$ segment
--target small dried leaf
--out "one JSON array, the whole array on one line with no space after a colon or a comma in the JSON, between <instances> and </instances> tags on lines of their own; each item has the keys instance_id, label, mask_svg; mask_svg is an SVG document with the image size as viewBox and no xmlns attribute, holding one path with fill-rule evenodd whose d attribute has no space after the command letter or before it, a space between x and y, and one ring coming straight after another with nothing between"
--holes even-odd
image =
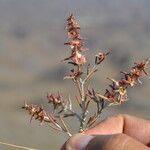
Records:
<instances>
[{"instance_id":1,"label":"small dried leaf","mask_svg":"<svg viewBox=\"0 0 150 150\"><path fill-rule=\"evenodd\" d=\"M106 97L98 93L97 92L97 96L101 98L110 102L110 100Z\"/></svg>"},{"instance_id":2,"label":"small dried leaf","mask_svg":"<svg viewBox=\"0 0 150 150\"><path fill-rule=\"evenodd\" d=\"M97 115L97 113L94 114L94 115L90 117L87 123L87 127L89 127L96 121L94 121Z\"/></svg>"}]
</instances>

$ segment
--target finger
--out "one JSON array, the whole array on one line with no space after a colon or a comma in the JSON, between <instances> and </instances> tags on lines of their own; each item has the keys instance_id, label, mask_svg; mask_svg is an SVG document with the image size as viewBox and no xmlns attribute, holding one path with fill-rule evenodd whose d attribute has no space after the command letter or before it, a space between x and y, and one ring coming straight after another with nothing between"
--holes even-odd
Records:
<instances>
[{"instance_id":1,"label":"finger","mask_svg":"<svg viewBox=\"0 0 150 150\"><path fill-rule=\"evenodd\" d=\"M106 135L93 136L81 134L76 134L76 135L70 138L63 146L61 150L134 150L132 149L141 150L149 150L149 148L143 144L124 134Z\"/></svg>"},{"instance_id":2,"label":"finger","mask_svg":"<svg viewBox=\"0 0 150 150\"><path fill-rule=\"evenodd\" d=\"M84 132L87 134L92 134L96 135L101 134L103 135L107 134L111 134L124 133L138 140L146 145L148 145L150 142L150 121L149 121L142 119L131 116L125 115L119 115L107 119L102 122L93 128L86 131Z\"/></svg>"},{"instance_id":3,"label":"finger","mask_svg":"<svg viewBox=\"0 0 150 150\"><path fill-rule=\"evenodd\" d=\"M65 142L61 148L61 150L77 150L84 149L89 142L90 140L94 138L94 136L82 134L83 133L78 133L80 134L76 134L69 139L69 140Z\"/></svg>"},{"instance_id":4,"label":"finger","mask_svg":"<svg viewBox=\"0 0 150 150\"><path fill-rule=\"evenodd\" d=\"M125 134L118 134L114 135L104 135L98 136L94 138L89 142L85 148L85 150L150 150L148 147L136 140L132 138Z\"/></svg>"},{"instance_id":5,"label":"finger","mask_svg":"<svg viewBox=\"0 0 150 150\"><path fill-rule=\"evenodd\" d=\"M121 133L123 132L124 122L124 117L121 115L117 115L119 116L114 116L106 119L104 120L94 127L84 132L84 133L89 134L95 134L93 135L97 134L95 135L104 134L112 134Z\"/></svg>"}]
</instances>

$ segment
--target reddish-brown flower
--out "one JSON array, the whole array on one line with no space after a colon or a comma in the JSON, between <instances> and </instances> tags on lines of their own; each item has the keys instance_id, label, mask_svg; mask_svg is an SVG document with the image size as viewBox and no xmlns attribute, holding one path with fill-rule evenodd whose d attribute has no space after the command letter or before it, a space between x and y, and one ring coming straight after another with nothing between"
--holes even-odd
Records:
<instances>
[{"instance_id":1,"label":"reddish-brown flower","mask_svg":"<svg viewBox=\"0 0 150 150\"><path fill-rule=\"evenodd\" d=\"M55 110L58 106L61 106L63 101L62 98L63 98L62 95L60 95L59 91L57 95L50 93L47 94L48 103L52 103L54 107Z\"/></svg>"},{"instance_id":2,"label":"reddish-brown flower","mask_svg":"<svg viewBox=\"0 0 150 150\"><path fill-rule=\"evenodd\" d=\"M138 69L139 73L139 74L143 72L147 75L149 74L146 72L147 66L149 62L147 59L146 61L139 63L134 63L137 65L133 67L134 68L132 69L137 71Z\"/></svg>"},{"instance_id":3,"label":"reddish-brown flower","mask_svg":"<svg viewBox=\"0 0 150 150\"><path fill-rule=\"evenodd\" d=\"M72 60L75 64L80 65L84 65L82 64L86 63L86 57L77 51L75 55L74 56L73 58L72 56Z\"/></svg>"},{"instance_id":4,"label":"reddish-brown flower","mask_svg":"<svg viewBox=\"0 0 150 150\"><path fill-rule=\"evenodd\" d=\"M96 55L95 56L95 64L97 65L101 63L106 57L110 52L111 51L104 53L100 52Z\"/></svg>"},{"instance_id":5,"label":"reddish-brown flower","mask_svg":"<svg viewBox=\"0 0 150 150\"><path fill-rule=\"evenodd\" d=\"M31 116L30 122L31 121L33 117L38 120L42 123L43 122L51 122L50 116L46 113L47 112L43 110L43 108L36 105L31 104L27 104L25 101L25 104L22 108L28 111Z\"/></svg>"},{"instance_id":6,"label":"reddish-brown flower","mask_svg":"<svg viewBox=\"0 0 150 150\"><path fill-rule=\"evenodd\" d=\"M73 51L79 50L78 51L82 50L83 43L82 42L80 39L75 39L73 40L72 40L66 43L63 44L65 45L69 45L72 50L73 48Z\"/></svg>"},{"instance_id":7,"label":"reddish-brown flower","mask_svg":"<svg viewBox=\"0 0 150 150\"><path fill-rule=\"evenodd\" d=\"M81 71L75 71L73 68L71 71L71 74L67 76L64 77L64 79L76 79L81 76L83 72Z\"/></svg>"}]
</instances>

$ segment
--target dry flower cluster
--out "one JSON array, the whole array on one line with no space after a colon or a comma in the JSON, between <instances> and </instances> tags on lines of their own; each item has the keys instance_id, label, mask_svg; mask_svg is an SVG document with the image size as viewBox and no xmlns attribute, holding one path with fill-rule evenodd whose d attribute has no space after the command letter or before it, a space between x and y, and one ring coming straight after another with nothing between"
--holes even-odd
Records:
<instances>
[{"instance_id":1,"label":"dry flower cluster","mask_svg":"<svg viewBox=\"0 0 150 150\"><path fill-rule=\"evenodd\" d=\"M46 112L42 107L36 105L30 104L25 103L25 104L22 108L28 111L31 116L31 121L33 117L35 119L40 120L40 123L44 122L54 129L65 132L70 136L72 135L71 131L68 127L65 122L65 118L72 117L76 117L79 121L79 131L77 132L82 132L87 129L94 125L94 124L100 116L103 110L107 107L114 105L119 105L127 100L127 88L136 85L137 83L141 83L140 78L143 74L147 75L146 68L147 68L148 60L144 61L140 63L135 63L135 66L133 67L127 72L122 71L122 77L119 81L111 78L107 78L112 82L109 87L103 95L94 89L90 87L90 81L98 70L98 67L107 57L110 54L111 50L109 50L106 52L99 52L95 57L95 62L92 67L87 60L86 56L83 53L87 52L84 46L84 40L80 34L80 27L72 14L67 20L67 24L68 40L69 41L64 44L69 46L71 50L70 56L64 59L63 62L66 62L72 65L69 75L65 76L64 79L68 79L72 80L78 90L79 95L74 97L81 111L75 111L72 105L72 101L71 97L65 98L58 92L58 94L48 93L47 96L48 103L50 103L53 108L53 112ZM95 112L92 116L89 112L91 103L95 104Z\"/></svg>"}]
</instances>

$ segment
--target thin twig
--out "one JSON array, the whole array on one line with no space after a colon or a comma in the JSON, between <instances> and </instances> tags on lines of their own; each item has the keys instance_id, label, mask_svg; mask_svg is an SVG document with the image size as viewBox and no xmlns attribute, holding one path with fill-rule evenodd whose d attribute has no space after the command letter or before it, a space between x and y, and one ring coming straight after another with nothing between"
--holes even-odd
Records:
<instances>
[{"instance_id":1,"label":"thin twig","mask_svg":"<svg viewBox=\"0 0 150 150\"><path fill-rule=\"evenodd\" d=\"M56 126L52 126L50 123L49 126L50 126L54 129L56 130L60 130L61 132L61 128L58 123L54 121L50 113L49 115L49 119L50 119L52 124Z\"/></svg>"},{"instance_id":2,"label":"thin twig","mask_svg":"<svg viewBox=\"0 0 150 150\"><path fill-rule=\"evenodd\" d=\"M0 144L12 147L20 149L29 150L38 150L36 149L30 148L18 145L8 143L2 142L0 140Z\"/></svg>"},{"instance_id":3,"label":"thin twig","mask_svg":"<svg viewBox=\"0 0 150 150\"><path fill-rule=\"evenodd\" d=\"M94 73L98 71L98 68L97 70L95 65L93 68L94 69L92 69L84 80L84 82L88 81L94 74Z\"/></svg>"},{"instance_id":4,"label":"thin twig","mask_svg":"<svg viewBox=\"0 0 150 150\"><path fill-rule=\"evenodd\" d=\"M53 129L57 131L62 131L61 127L57 128L57 127L52 125L49 123L48 125Z\"/></svg>"},{"instance_id":5,"label":"thin twig","mask_svg":"<svg viewBox=\"0 0 150 150\"><path fill-rule=\"evenodd\" d=\"M93 125L98 119L104 109L102 106L101 108L97 113L95 117L92 121L92 123L91 121L89 125L88 123L87 129Z\"/></svg>"},{"instance_id":6,"label":"thin twig","mask_svg":"<svg viewBox=\"0 0 150 150\"><path fill-rule=\"evenodd\" d=\"M75 96L76 99L78 104L80 107L81 108L82 108L81 103L78 98L79 97Z\"/></svg>"},{"instance_id":7,"label":"thin twig","mask_svg":"<svg viewBox=\"0 0 150 150\"><path fill-rule=\"evenodd\" d=\"M62 117L63 116L60 116L60 120L64 128L63 131L64 129L64 133L65 131L71 138L72 135L69 130Z\"/></svg>"},{"instance_id":8,"label":"thin twig","mask_svg":"<svg viewBox=\"0 0 150 150\"><path fill-rule=\"evenodd\" d=\"M81 122L82 119L81 119L80 115L76 113L76 112L71 109L72 110L68 109L67 110L75 115L79 120Z\"/></svg>"},{"instance_id":9,"label":"thin twig","mask_svg":"<svg viewBox=\"0 0 150 150\"><path fill-rule=\"evenodd\" d=\"M75 82L77 86L80 96L81 98L82 96L82 91L81 86L79 82L79 80L75 80L77 81Z\"/></svg>"}]
</instances>

